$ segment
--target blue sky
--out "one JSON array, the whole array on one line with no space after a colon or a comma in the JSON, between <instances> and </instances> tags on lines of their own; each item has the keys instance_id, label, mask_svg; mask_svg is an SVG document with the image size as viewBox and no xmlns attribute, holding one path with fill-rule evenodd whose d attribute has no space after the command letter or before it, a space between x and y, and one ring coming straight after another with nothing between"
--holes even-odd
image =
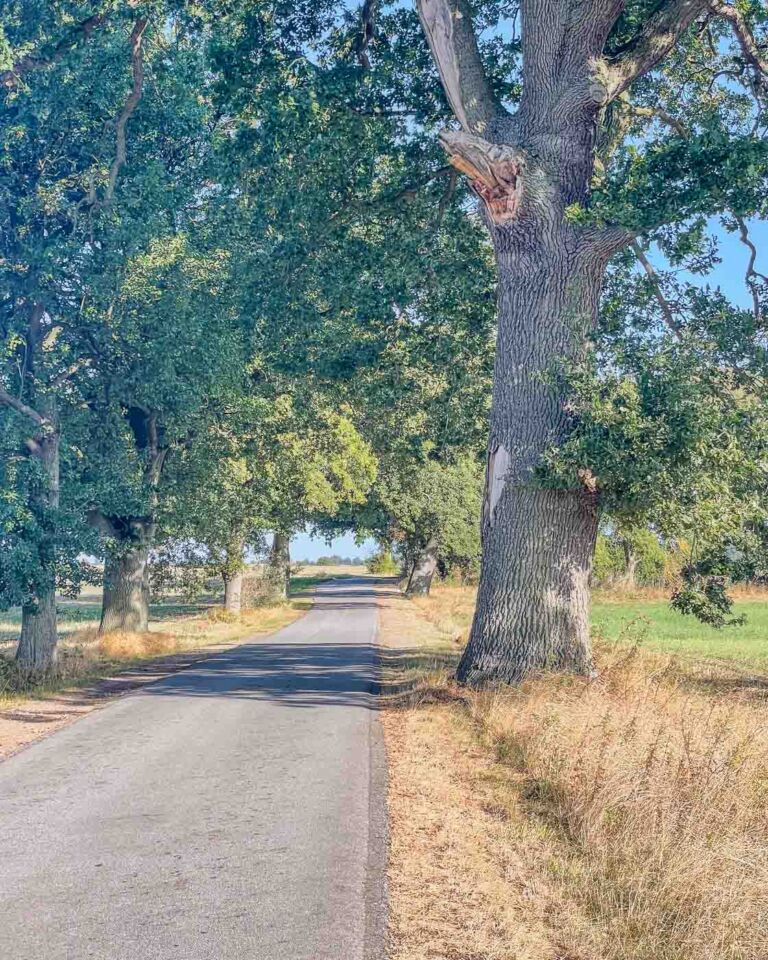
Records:
<instances>
[{"instance_id":1,"label":"blue sky","mask_svg":"<svg viewBox=\"0 0 768 960\"><path fill-rule=\"evenodd\" d=\"M732 302L742 307L751 307L751 298L744 281L744 276L749 257L749 251L740 241L738 233L729 233L723 230L717 222L713 221L711 225L719 246L719 254L722 260L711 273L703 277L688 277L694 282L720 288ZM755 269L768 274L768 222L755 219L748 221L750 237L759 251Z\"/></svg>"},{"instance_id":2,"label":"blue sky","mask_svg":"<svg viewBox=\"0 0 768 960\"><path fill-rule=\"evenodd\" d=\"M291 558L293 562L317 560L321 556L333 554L352 557L367 556L375 551L377 545L373 539L367 539L360 547L356 544L354 534L349 534L335 538L329 546L324 538L315 538L306 533L299 533L291 540Z\"/></svg>"}]
</instances>

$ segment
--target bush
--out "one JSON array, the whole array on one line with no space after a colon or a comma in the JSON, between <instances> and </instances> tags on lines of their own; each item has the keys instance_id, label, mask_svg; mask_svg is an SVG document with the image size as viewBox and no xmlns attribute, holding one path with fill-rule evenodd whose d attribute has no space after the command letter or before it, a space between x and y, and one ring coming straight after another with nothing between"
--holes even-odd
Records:
<instances>
[{"instance_id":1,"label":"bush","mask_svg":"<svg viewBox=\"0 0 768 960\"><path fill-rule=\"evenodd\" d=\"M392 576L399 572L399 568L392 555L391 550L387 549L382 549L366 559L366 566L369 572L373 574Z\"/></svg>"},{"instance_id":2,"label":"bush","mask_svg":"<svg viewBox=\"0 0 768 960\"><path fill-rule=\"evenodd\" d=\"M681 563L679 550L665 546L651 530L641 528L628 531L614 530L609 533L598 533L593 568L593 581L600 585L610 585L627 580L627 559L625 550L628 546L635 562L634 583L639 586L668 586L676 582L679 575Z\"/></svg>"},{"instance_id":3,"label":"bush","mask_svg":"<svg viewBox=\"0 0 768 960\"><path fill-rule=\"evenodd\" d=\"M318 566L337 566L342 565L346 562L344 558L336 555L331 555L329 556L321 556L314 562Z\"/></svg>"}]
</instances>

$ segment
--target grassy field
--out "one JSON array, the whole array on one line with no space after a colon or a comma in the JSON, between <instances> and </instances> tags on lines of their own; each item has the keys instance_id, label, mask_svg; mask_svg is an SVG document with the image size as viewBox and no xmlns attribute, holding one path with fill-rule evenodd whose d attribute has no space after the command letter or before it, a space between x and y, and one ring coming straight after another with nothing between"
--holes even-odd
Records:
<instances>
[{"instance_id":1,"label":"grassy field","mask_svg":"<svg viewBox=\"0 0 768 960\"><path fill-rule=\"evenodd\" d=\"M760 662L768 662L768 596L738 598L734 609L735 614L747 617L745 624L718 629L704 625L691 616L686 616L671 609L668 600L631 597L601 597L598 592L592 604L592 621L594 635L609 640L631 640L651 649L699 657L710 657Z\"/></svg>"},{"instance_id":2,"label":"grassy field","mask_svg":"<svg viewBox=\"0 0 768 960\"><path fill-rule=\"evenodd\" d=\"M330 579L345 579L350 577L367 576L368 572L366 566L348 565L328 566L306 565L297 569L291 580L291 593L300 593L308 590Z\"/></svg>"},{"instance_id":3,"label":"grassy field","mask_svg":"<svg viewBox=\"0 0 768 960\"><path fill-rule=\"evenodd\" d=\"M394 597L383 600L382 628L388 684L383 719L389 756L391 960L424 960L428 957L511 960L764 960L768 953L768 675L765 671L767 601L750 597L742 604L750 620L746 626L716 633L670 612L660 597L597 596L595 606L597 680L545 674L516 688L477 692L456 686L451 675L466 636L473 603L471 590L439 586L430 597L410 602Z\"/></svg>"},{"instance_id":4,"label":"grassy field","mask_svg":"<svg viewBox=\"0 0 768 960\"><path fill-rule=\"evenodd\" d=\"M596 590L592 604L592 627L595 640L635 644L651 650L696 657L744 661L758 665L768 664L768 593L752 593L737 597L733 613L747 616L745 625L716 629L702 624L694 618L678 613L670 608L669 600L657 591L629 594ZM430 599L413 601L424 615L459 644L466 639L474 606L474 591L469 588L438 586Z\"/></svg>"}]
</instances>

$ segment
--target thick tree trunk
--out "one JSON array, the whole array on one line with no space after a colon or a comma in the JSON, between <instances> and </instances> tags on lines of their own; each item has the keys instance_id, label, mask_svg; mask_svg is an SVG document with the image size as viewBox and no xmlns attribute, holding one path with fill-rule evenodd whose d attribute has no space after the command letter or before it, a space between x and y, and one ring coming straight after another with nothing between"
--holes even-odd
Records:
<instances>
[{"instance_id":1,"label":"thick tree trunk","mask_svg":"<svg viewBox=\"0 0 768 960\"><path fill-rule=\"evenodd\" d=\"M594 322L604 267L602 260L572 242L566 228L550 223L528 230L494 231L499 272L499 325L486 487L482 521L483 558L476 610L469 641L456 674L461 681L478 685L500 681L516 682L539 669L568 669L587 675L591 670L588 610L590 572L598 524L598 503L590 476L572 489L545 489L536 475L546 451L564 441L571 428L563 394L553 377L560 362L584 356L587 335Z\"/></svg>"},{"instance_id":2,"label":"thick tree trunk","mask_svg":"<svg viewBox=\"0 0 768 960\"><path fill-rule=\"evenodd\" d=\"M55 667L57 659L57 619L55 589L39 593L36 605L22 607L22 629L16 656L17 660L24 670L34 674L44 674Z\"/></svg>"},{"instance_id":3,"label":"thick tree trunk","mask_svg":"<svg viewBox=\"0 0 768 960\"><path fill-rule=\"evenodd\" d=\"M228 613L237 614L241 614L243 578L243 572L241 570L235 573L224 575L224 608Z\"/></svg>"},{"instance_id":4,"label":"thick tree trunk","mask_svg":"<svg viewBox=\"0 0 768 960\"><path fill-rule=\"evenodd\" d=\"M290 536L283 532L275 531L266 573L266 577L270 586L271 593L274 599L283 600L287 599L290 586Z\"/></svg>"},{"instance_id":5,"label":"thick tree trunk","mask_svg":"<svg viewBox=\"0 0 768 960\"><path fill-rule=\"evenodd\" d=\"M55 668L57 660L57 615L55 593L56 572L54 543L51 549L45 548L46 560L41 564L43 585L38 586L33 602L22 607L22 628L15 659L23 669L31 674L43 674ZM41 463L46 477L46 486L32 504L33 510L41 513L41 523L49 523L42 515L58 509L60 500L60 438L57 428L35 440L31 455ZM56 423L55 411L50 418Z\"/></svg>"},{"instance_id":6,"label":"thick tree trunk","mask_svg":"<svg viewBox=\"0 0 768 960\"><path fill-rule=\"evenodd\" d=\"M406 590L406 595L410 596L423 595L428 595L431 589L432 581L438 565L438 544L435 538L430 538L424 548L418 554L411 571Z\"/></svg>"},{"instance_id":7,"label":"thick tree trunk","mask_svg":"<svg viewBox=\"0 0 768 960\"><path fill-rule=\"evenodd\" d=\"M519 4L522 94L513 115L495 96L480 54L469 0L416 0L418 12L448 100L463 131L447 130L439 135L454 167L466 174L481 200L495 248L499 272L499 323L485 503L482 524L483 556L477 607L469 642L457 674L468 682L518 681L537 668L569 668L584 673L591 671L588 631L588 583L598 520L598 481L586 470L565 489L546 489L539 481L549 448L561 446L570 433L566 396L557 385L559 367L584 358L597 316L599 294L607 260L633 238L625 228L572 215L588 210L597 141L606 109L637 78L651 71L707 6L705 0L691 0L655 5L621 55L606 57L606 42L626 6L622 2L550 0L524 0ZM601 144L609 149L609 134Z\"/></svg>"},{"instance_id":8,"label":"thick tree trunk","mask_svg":"<svg viewBox=\"0 0 768 960\"><path fill-rule=\"evenodd\" d=\"M108 555L105 563L103 605L99 634L113 631L148 632L150 592L148 578L149 543L145 541L135 542L121 543L113 554Z\"/></svg>"},{"instance_id":9,"label":"thick tree trunk","mask_svg":"<svg viewBox=\"0 0 768 960\"><path fill-rule=\"evenodd\" d=\"M637 557L633 549L631 543L627 540L623 540L623 547L625 562L625 567L622 581L628 588L634 588L636 584Z\"/></svg>"},{"instance_id":10,"label":"thick tree trunk","mask_svg":"<svg viewBox=\"0 0 768 960\"><path fill-rule=\"evenodd\" d=\"M225 550L224 561L221 572L225 590L224 607L228 613L241 614L244 568L244 556L245 548L243 542L234 539Z\"/></svg>"}]
</instances>

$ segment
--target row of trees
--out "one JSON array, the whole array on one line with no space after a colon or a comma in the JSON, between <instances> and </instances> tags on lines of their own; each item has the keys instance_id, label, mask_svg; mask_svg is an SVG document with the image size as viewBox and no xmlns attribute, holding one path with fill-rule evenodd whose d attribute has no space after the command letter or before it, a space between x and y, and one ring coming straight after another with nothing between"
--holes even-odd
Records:
<instances>
[{"instance_id":1,"label":"row of trees","mask_svg":"<svg viewBox=\"0 0 768 960\"><path fill-rule=\"evenodd\" d=\"M83 557L104 559L104 628L147 629L147 561L153 549L199 555L220 569L234 605L245 556L273 531L274 582L284 582L290 533L310 523L325 533L351 528L397 546L411 591L427 590L436 570L466 567L483 548L478 609L459 677L469 682L516 680L542 665L589 671L588 588L599 519L695 544L686 589L698 610L735 556L756 566L766 539L765 292L750 223L766 214L766 13L758 1L420 0L416 10L380 0L351 5L321 0L188 4L172 0L8 1L0 35L2 126L0 130L0 601L23 607L20 660L31 669L48 669L56 655L55 588L74 591L93 568ZM731 231L744 246L749 307L739 306L700 280L718 261L716 235Z\"/></svg>"}]
</instances>

